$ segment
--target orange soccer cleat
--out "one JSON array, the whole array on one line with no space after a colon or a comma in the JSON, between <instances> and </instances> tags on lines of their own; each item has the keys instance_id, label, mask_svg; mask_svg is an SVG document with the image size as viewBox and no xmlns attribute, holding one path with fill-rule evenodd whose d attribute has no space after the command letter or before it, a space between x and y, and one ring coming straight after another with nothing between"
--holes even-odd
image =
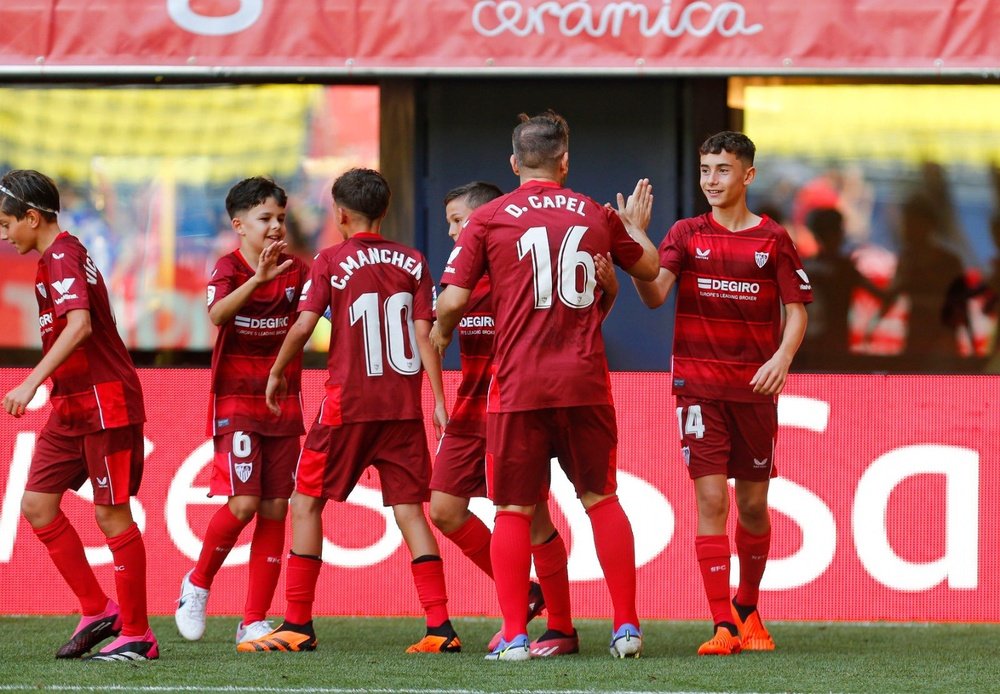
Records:
<instances>
[{"instance_id":1,"label":"orange soccer cleat","mask_svg":"<svg viewBox=\"0 0 1000 694\"><path fill-rule=\"evenodd\" d=\"M712 638L701 645L698 650L698 656L709 655L734 655L740 653L742 649L740 638L731 634L729 630L725 627L716 627L716 633Z\"/></svg>"},{"instance_id":2,"label":"orange soccer cleat","mask_svg":"<svg viewBox=\"0 0 1000 694\"><path fill-rule=\"evenodd\" d=\"M775 649L774 641L761 620L759 613L755 608L745 621L741 619L735 605L732 608L732 615L739 632L740 641L743 650L752 651L770 651Z\"/></svg>"},{"instance_id":3,"label":"orange soccer cleat","mask_svg":"<svg viewBox=\"0 0 1000 694\"><path fill-rule=\"evenodd\" d=\"M304 625L289 625L284 623L270 633L258 639L242 642L237 645L237 652L274 652L278 651L293 652L315 651L317 644L317 639L311 623Z\"/></svg>"},{"instance_id":4,"label":"orange soccer cleat","mask_svg":"<svg viewBox=\"0 0 1000 694\"><path fill-rule=\"evenodd\" d=\"M461 651L461 643L456 633L449 636L426 635L419 641L413 644L406 649L405 653L457 653Z\"/></svg>"}]
</instances>

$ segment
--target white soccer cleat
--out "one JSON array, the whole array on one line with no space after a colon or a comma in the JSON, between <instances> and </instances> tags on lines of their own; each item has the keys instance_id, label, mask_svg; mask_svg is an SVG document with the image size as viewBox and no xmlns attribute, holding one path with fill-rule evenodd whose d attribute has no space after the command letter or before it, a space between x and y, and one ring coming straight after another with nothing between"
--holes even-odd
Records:
<instances>
[{"instance_id":1,"label":"white soccer cleat","mask_svg":"<svg viewBox=\"0 0 1000 694\"><path fill-rule=\"evenodd\" d=\"M259 639L271 633L275 628L269 620L258 620L245 625L241 621L237 628L235 641L237 645L242 643Z\"/></svg>"},{"instance_id":2,"label":"white soccer cleat","mask_svg":"<svg viewBox=\"0 0 1000 694\"><path fill-rule=\"evenodd\" d=\"M193 569L183 577L175 615L175 621L179 632L186 640L195 641L201 639L204 633L206 625L206 609L209 590L193 585L190 580Z\"/></svg>"},{"instance_id":3,"label":"white soccer cleat","mask_svg":"<svg viewBox=\"0 0 1000 694\"><path fill-rule=\"evenodd\" d=\"M485 657L486 660L499 661L524 661L530 659L530 645L528 636L525 634L520 634L509 642L506 641L502 638L494 650Z\"/></svg>"},{"instance_id":4,"label":"white soccer cleat","mask_svg":"<svg viewBox=\"0 0 1000 694\"><path fill-rule=\"evenodd\" d=\"M641 631L635 626L629 623L625 623L618 628L612 635L609 647L611 655L617 658L636 658L640 657L642 646L642 638Z\"/></svg>"}]
</instances>

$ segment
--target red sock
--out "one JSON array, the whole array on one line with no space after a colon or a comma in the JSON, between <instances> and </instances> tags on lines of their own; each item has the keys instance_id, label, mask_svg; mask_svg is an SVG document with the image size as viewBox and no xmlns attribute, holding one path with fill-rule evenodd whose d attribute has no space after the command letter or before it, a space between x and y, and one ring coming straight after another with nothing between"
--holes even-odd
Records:
<instances>
[{"instance_id":1,"label":"red sock","mask_svg":"<svg viewBox=\"0 0 1000 694\"><path fill-rule=\"evenodd\" d=\"M443 563L440 557L429 555L425 555L414 560L411 564L411 569L420 602L426 614L427 628L434 628L439 626L449 619L447 608L447 594L443 569Z\"/></svg>"},{"instance_id":2,"label":"red sock","mask_svg":"<svg viewBox=\"0 0 1000 694\"><path fill-rule=\"evenodd\" d=\"M759 587L767 563L771 536L770 527L764 535L754 535L745 530L741 524L737 523L735 535L735 542L740 564L740 579L735 602L745 606L756 606L759 598Z\"/></svg>"},{"instance_id":3,"label":"red sock","mask_svg":"<svg viewBox=\"0 0 1000 694\"><path fill-rule=\"evenodd\" d=\"M236 542L242 529L249 523L249 518L245 521L241 520L234 515L227 505L223 505L213 516L209 523L202 548L195 568L190 579L195 586L207 589L211 587L214 578Z\"/></svg>"},{"instance_id":4,"label":"red sock","mask_svg":"<svg viewBox=\"0 0 1000 694\"><path fill-rule=\"evenodd\" d=\"M146 588L146 557L143 539L137 525L133 523L124 532L106 540L113 556L115 583L123 624L121 636L143 636L149 629Z\"/></svg>"},{"instance_id":5,"label":"red sock","mask_svg":"<svg viewBox=\"0 0 1000 694\"><path fill-rule=\"evenodd\" d=\"M555 534L553 538L541 544L530 546L539 580L542 587L546 609L548 613L547 628L569 634L573 631L570 600L567 563L568 557L565 543L560 535Z\"/></svg>"},{"instance_id":6,"label":"red sock","mask_svg":"<svg viewBox=\"0 0 1000 694\"><path fill-rule=\"evenodd\" d=\"M264 518L258 515L251 544L249 561L248 588L243 621L247 624L265 619L273 598L280 574L285 535L285 521Z\"/></svg>"},{"instance_id":7,"label":"red sock","mask_svg":"<svg viewBox=\"0 0 1000 694\"><path fill-rule=\"evenodd\" d=\"M732 622L729 579L730 573L730 557L729 540L727 535L702 535L696 537L696 554L699 564L705 589L714 623Z\"/></svg>"},{"instance_id":8,"label":"red sock","mask_svg":"<svg viewBox=\"0 0 1000 694\"><path fill-rule=\"evenodd\" d=\"M612 496L593 505L587 510L592 526L596 550L611 597L614 613L614 630L629 622L639 628L639 622L636 609L636 586L635 543L631 525L621 506L617 496Z\"/></svg>"},{"instance_id":9,"label":"red sock","mask_svg":"<svg viewBox=\"0 0 1000 694\"><path fill-rule=\"evenodd\" d=\"M108 597L101 587L91 567L87 561L82 542L66 516L60 510L52 522L41 528L33 529L37 537L45 546L57 569L79 600L83 615L98 615L107 608Z\"/></svg>"},{"instance_id":10,"label":"red sock","mask_svg":"<svg viewBox=\"0 0 1000 694\"><path fill-rule=\"evenodd\" d=\"M503 619L503 638L509 641L519 635L527 633L527 591L529 582L531 558L530 533L531 518L525 514L509 511L497 511L491 547L491 556L498 599Z\"/></svg>"},{"instance_id":11,"label":"red sock","mask_svg":"<svg viewBox=\"0 0 1000 694\"><path fill-rule=\"evenodd\" d=\"M490 553L491 534L489 528L473 513L458 529L444 535L451 541L458 546L467 557L486 574L492 578L493 574Z\"/></svg>"},{"instance_id":12,"label":"red sock","mask_svg":"<svg viewBox=\"0 0 1000 694\"><path fill-rule=\"evenodd\" d=\"M312 608L315 598L316 587L322 563L319 557L303 556L290 553L287 561L286 574L286 596L287 604L285 620L294 624L304 625L312 621Z\"/></svg>"}]
</instances>

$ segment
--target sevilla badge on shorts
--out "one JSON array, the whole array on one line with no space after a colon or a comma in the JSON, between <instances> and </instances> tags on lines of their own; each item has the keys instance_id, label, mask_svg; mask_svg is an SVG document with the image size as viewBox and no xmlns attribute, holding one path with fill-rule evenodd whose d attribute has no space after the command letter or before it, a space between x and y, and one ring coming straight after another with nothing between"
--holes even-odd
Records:
<instances>
[{"instance_id":1,"label":"sevilla badge on shorts","mask_svg":"<svg viewBox=\"0 0 1000 694\"><path fill-rule=\"evenodd\" d=\"M246 463L235 463L234 466L235 472L240 481L244 483L251 477L253 462L248 462Z\"/></svg>"}]
</instances>

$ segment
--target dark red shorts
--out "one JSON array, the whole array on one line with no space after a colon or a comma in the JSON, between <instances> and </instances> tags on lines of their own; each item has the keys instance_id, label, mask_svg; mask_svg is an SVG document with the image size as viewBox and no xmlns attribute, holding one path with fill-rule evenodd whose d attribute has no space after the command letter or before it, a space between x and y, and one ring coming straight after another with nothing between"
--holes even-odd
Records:
<instances>
[{"instance_id":1,"label":"dark red shorts","mask_svg":"<svg viewBox=\"0 0 1000 694\"><path fill-rule=\"evenodd\" d=\"M363 422L330 426L316 422L308 433L296 470L296 491L313 497L345 501L368 467L373 466L378 470L384 506L428 502L431 467L424 424L419 420Z\"/></svg>"},{"instance_id":2,"label":"dark red shorts","mask_svg":"<svg viewBox=\"0 0 1000 694\"><path fill-rule=\"evenodd\" d=\"M94 495L94 503L98 505L117 505L125 503L138 492L143 474L144 458L143 424L137 424L68 437L43 427L36 443L25 490L46 493L62 493L68 490L78 490L87 479L91 479Z\"/></svg>"},{"instance_id":3,"label":"dark red shorts","mask_svg":"<svg viewBox=\"0 0 1000 694\"><path fill-rule=\"evenodd\" d=\"M472 434L450 434L446 431L439 443L434 461L430 489L442 492L466 499L486 496L486 467L485 463L486 441L484 436Z\"/></svg>"},{"instance_id":4,"label":"dark red shorts","mask_svg":"<svg viewBox=\"0 0 1000 694\"><path fill-rule=\"evenodd\" d=\"M288 499L294 488L294 473L300 450L299 436L270 437L254 432L236 431L214 437L214 462L210 486L210 495L239 496L245 495L268 499Z\"/></svg>"},{"instance_id":5,"label":"dark red shorts","mask_svg":"<svg viewBox=\"0 0 1000 694\"><path fill-rule=\"evenodd\" d=\"M546 500L550 478L550 460L555 457L580 496L584 493L611 494L617 489L616 474L617 429L614 406L600 405L487 414L487 474L489 497L498 505L532 505Z\"/></svg>"},{"instance_id":6,"label":"dark red shorts","mask_svg":"<svg viewBox=\"0 0 1000 694\"><path fill-rule=\"evenodd\" d=\"M692 479L713 474L722 474L729 478L751 481L765 481L777 475L774 454L777 431L777 406L774 402L752 403L698 399L678 396L676 400L678 424L681 436L682 453Z\"/></svg>"}]
</instances>

